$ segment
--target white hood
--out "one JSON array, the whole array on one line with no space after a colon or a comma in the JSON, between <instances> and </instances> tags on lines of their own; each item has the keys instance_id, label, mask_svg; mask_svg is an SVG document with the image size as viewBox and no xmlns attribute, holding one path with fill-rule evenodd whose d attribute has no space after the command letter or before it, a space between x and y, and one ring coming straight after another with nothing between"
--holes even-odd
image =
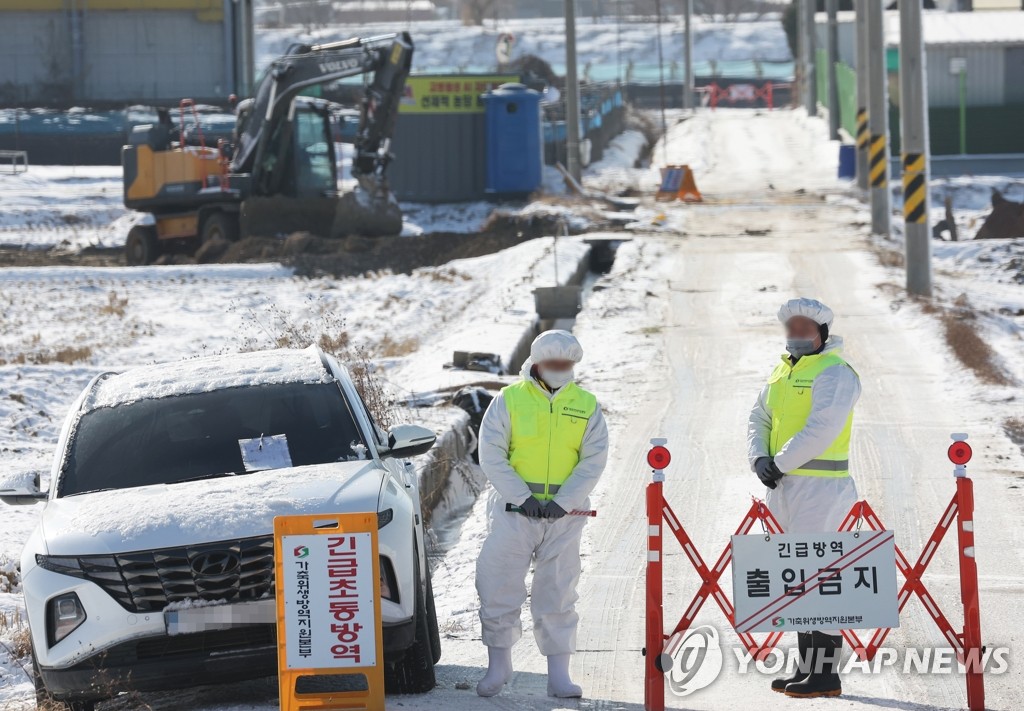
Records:
<instances>
[{"instance_id":1,"label":"white hood","mask_svg":"<svg viewBox=\"0 0 1024 711\"><path fill-rule=\"evenodd\" d=\"M256 472L217 479L98 492L55 499L47 503L41 518L49 555L73 555L104 554L189 545L272 534L274 516L297 514L377 511L384 472L372 461L334 463Z\"/></svg>"}]
</instances>

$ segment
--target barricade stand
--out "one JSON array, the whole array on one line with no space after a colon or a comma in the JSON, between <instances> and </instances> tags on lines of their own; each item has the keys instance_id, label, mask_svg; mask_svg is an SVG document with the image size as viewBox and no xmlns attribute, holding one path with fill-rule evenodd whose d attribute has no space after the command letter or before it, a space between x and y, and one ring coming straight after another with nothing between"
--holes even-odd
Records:
<instances>
[{"instance_id":1,"label":"barricade stand","mask_svg":"<svg viewBox=\"0 0 1024 711\"><path fill-rule=\"evenodd\" d=\"M785 88L790 84L778 84L768 81L760 86L750 83L738 83L723 87L714 82L697 90L707 97L706 102L702 102L713 110L723 101L733 105L742 102L752 102L755 106L758 99L764 100L766 108L770 111L774 109L774 92L776 88Z\"/></svg>"},{"instance_id":2,"label":"barricade stand","mask_svg":"<svg viewBox=\"0 0 1024 711\"><path fill-rule=\"evenodd\" d=\"M380 586L376 512L283 516L274 519L274 547L280 706L281 711L328 710L385 711L381 621L380 616Z\"/></svg>"},{"instance_id":3,"label":"barricade stand","mask_svg":"<svg viewBox=\"0 0 1024 711\"><path fill-rule=\"evenodd\" d=\"M730 625L735 628L735 609L718 582L732 558L731 543L727 545L712 568L708 568L693 542L663 496L664 469L672 460L664 438L652 439L647 459L653 470L652 480L647 487L648 546L647 551L646 592L647 602L645 648L645 711L664 711L664 673L671 668L671 653L682 641L708 596L714 598ZM899 548L895 547L897 568L906 580L898 592L898 608L901 613L912 595L917 595L965 668L968 708L972 711L984 711L983 660L973 526L974 505L972 480L967 476L966 465L972 454L966 434L955 434L947 455L955 465L956 491L913 567ZM702 581L701 586L669 636L664 635L662 585L662 521L666 522ZM954 518L957 522L961 596L964 615L963 633L957 633L920 580ZM736 531L736 535L748 534L758 520L766 534L783 533L782 528L763 502L755 499ZM886 529L867 501L858 501L837 530L844 532L859 530L865 522L872 531ZM853 629L843 629L842 634L860 660L871 661L891 629L877 629L866 646ZM782 637L782 632L771 632L761 644L749 633L736 633L753 659L765 659Z\"/></svg>"}]
</instances>

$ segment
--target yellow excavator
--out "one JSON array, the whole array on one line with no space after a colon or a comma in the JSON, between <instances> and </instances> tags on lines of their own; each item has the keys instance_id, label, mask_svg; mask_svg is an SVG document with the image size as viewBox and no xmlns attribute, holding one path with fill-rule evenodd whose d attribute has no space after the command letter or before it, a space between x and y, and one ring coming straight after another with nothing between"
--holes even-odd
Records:
<instances>
[{"instance_id":1,"label":"yellow excavator","mask_svg":"<svg viewBox=\"0 0 1024 711\"><path fill-rule=\"evenodd\" d=\"M239 103L232 141L206 146L194 104L185 99L180 106L180 124L176 127L165 109L157 123L136 126L122 152L125 207L153 215L153 223L134 226L126 238L126 259L129 266L150 264L165 250L193 251L210 239L236 240L243 235L274 236L303 230L319 236L367 235L374 236L399 234L402 226L401 212L384 176L391 157L388 148L412 59L413 43L407 32L315 45L296 45L270 65L254 96ZM361 74L373 75L364 90L351 170L358 186L351 192L339 194L330 105L325 101L299 96L303 90Z\"/></svg>"}]
</instances>

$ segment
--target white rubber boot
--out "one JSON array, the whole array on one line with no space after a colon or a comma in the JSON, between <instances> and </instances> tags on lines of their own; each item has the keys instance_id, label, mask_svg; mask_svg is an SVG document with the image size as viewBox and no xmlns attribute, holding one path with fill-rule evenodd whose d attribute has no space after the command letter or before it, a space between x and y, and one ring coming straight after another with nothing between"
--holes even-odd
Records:
<instances>
[{"instance_id":1,"label":"white rubber boot","mask_svg":"<svg viewBox=\"0 0 1024 711\"><path fill-rule=\"evenodd\" d=\"M510 679L513 671L512 664L511 648L488 647L488 655L489 659L487 673L477 684L477 694L482 697L490 697L498 694Z\"/></svg>"},{"instance_id":2,"label":"white rubber boot","mask_svg":"<svg viewBox=\"0 0 1024 711\"><path fill-rule=\"evenodd\" d=\"M569 674L570 654L562 654L560 655L552 655L547 657L548 669L548 678L547 691L549 696L560 698L578 698L582 696L582 687L572 682Z\"/></svg>"}]
</instances>

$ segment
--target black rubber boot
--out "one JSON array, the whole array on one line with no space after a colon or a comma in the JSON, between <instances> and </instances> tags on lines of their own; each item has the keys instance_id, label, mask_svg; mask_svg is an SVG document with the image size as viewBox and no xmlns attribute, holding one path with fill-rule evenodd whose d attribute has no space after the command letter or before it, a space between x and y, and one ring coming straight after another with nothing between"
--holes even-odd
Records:
<instances>
[{"instance_id":1,"label":"black rubber boot","mask_svg":"<svg viewBox=\"0 0 1024 711\"><path fill-rule=\"evenodd\" d=\"M808 632L797 632L798 650L798 662L797 667L792 676L784 678L779 678L772 681L771 688L774 692L784 693L788 684L803 680L810 672L810 664L809 655L812 637L812 633Z\"/></svg>"},{"instance_id":2,"label":"black rubber boot","mask_svg":"<svg viewBox=\"0 0 1024 711\"><path fill-rule=\"evenodd\" d=\"M830 635L816 631L812 632L811 651L812 668L810 674L802 680L788 684L785 688L785 694L792 697L805 698L832 697L841 695L841 683L838 671L842 650L842 635Z\"/></svg>"}]
</instances>

